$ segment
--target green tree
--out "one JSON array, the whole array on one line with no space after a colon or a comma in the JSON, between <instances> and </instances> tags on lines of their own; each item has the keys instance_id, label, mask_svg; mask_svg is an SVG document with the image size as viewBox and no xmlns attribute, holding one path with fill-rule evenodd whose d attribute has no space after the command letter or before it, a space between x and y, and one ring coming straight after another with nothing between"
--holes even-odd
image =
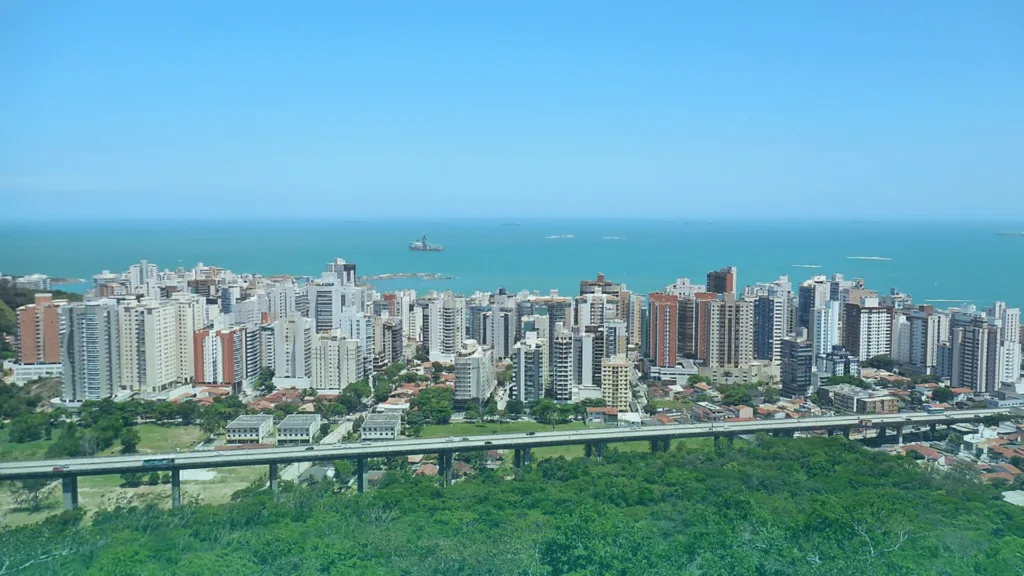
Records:
<instances>
[{"instance_id":1,"label":"green tree","mask_svg":"<svg viewBox=\"0 0 1024 576\"><path fill-rule=\"evenodd\" d=\"M416 349L414 357L415 361L422 364L429 361L429 357L428 352L426 347L422 345L418 345Z\"/></svg>"},{"instance_id":2,"label":"green tree","mask_svg":"<svg viewBox=\"0 0 1024 576\"><path fill-rule=\"evenodd\" d=\"M523 401L518 399L507 400L506 407L506 412L510 415L516 415L514 416L522 415L525 411L525 405Z\"/></svg>"},{"instance_id":3,"label":"green tree","mask_svg":"<svg viewBox=\"0 0 1024 576\"><path fill-rule=\"evenodd\" d=\"M658 411L657 407L652 403L648 403L643 406L643 411L650 416L656 415Z\"/></svg>"},{"instance_id":4,"label":"green tree","mask_svg":"<svg viewBox=\"0 0 1024 576\"><path fill-rule=\"evenodd\" d=\"M139 473L125 473L120 476L122 481L122 485L126 487L134 487L141 486L144 480L143 474Z\"/></svg>"},{"instance_id":5,"label":"green tree","mask_svg":"<svg viewBox=\"0 0 1024 576\"><path fill-rule=\"evenodd\" d=\"M333 462L335 473L334 479L340 482L344 482L351 478L355 473L355 468L351 461L345 460L338 460Z\"/></svg>"},{"instance_id":6,"label":"green tree","mask_svg":"<svg viewBox=\"0 0 1024 576\"><path fill-rule=\"evenodd\" d=\"M375 402L383 402L387 400L392 390L390 382L383 378L378 378L373 387L373 394Z\"/></svg>"},{"instance_id":7,"label":"green tree","mask_svg":"<svg viewBox=\"0 0 1024 576\"><path fill-rule=\"evenodd\" d=\"M273 381L276 372L271 368L267 367L261 367L258 374L254 387L257 392L265 395L273 392L275 388Z\"/></svg>"},{"instance_id":8,"label":"green tree","mask_svg":"<svg viewBox=\"0 0 1024 576\"><path fill-rule=\"evenodd\" d=\"M947 443L955 450L959 451L963 443L963 439L960 434L952 433L947 438Z\"/></svg>"},{"instance_id":9,"label":"green tree","mask_svg":"<svg viewBox=\"0 0 1024 576\"><path fill-rule=\"evenodd\" d=\"M933 389L932 388L931 397L933 401L941 403L947 403L952 402L956 395L952 391L949 387L940 386Z\"/></svg>"},{"instance_id":10,"label":"green tree","mask_svg":"<svg viewBox=\"0 0 1024 576\"><path fill-rule=\"evenodd\" d=\"M539 423L554 423L554 419L557 413L558 407L552 399L548 398L543 398L534 403L531 409L531 414Z\"/></svg>"},{"instance_id":11,"label":"green tree","mask_svg":"<svg viewBox=\"0 0 1024 576\"><path fill-rule=\"evenodd\" d=\"M432 387L423 390L411 401L411 409L418 411L419 415L435 424L448 424L454 411L451 387Z\"/></svg>"},{"instance_id":12,"label":"green tree","mask_svg":"<svg viewBox=\"0 0 1024 576\"><path fill-rule=\"evenodd\" d=\"M157 471L151 471L146 477L146 484L152 486L158 485L160 482L160 473Z\"/></svg>"},{"instance_id":13,"label":"green tree","mask_svg":"<svg viewBox=\"0 0 1024 576\"><path fill-rule=\"evenodd\" d=\"M123 430L120 436L120 440L122 447L122 453L128 454L137 452L138 443L142 440L137 430L131 426Z\"/></svg>"},{"instance_id":14,"label":"green tree","mask_svg":"<svg viewBox=\"0 0 1024 576\"><path fill-rule=\"evenodd\" d=\"M39 440L43 438L45 430L49 427L49 422L47 416L42 413L28 413L17 416L10 424L8 436L10 441L16 443L22 443Z\"/></svg>"},{"instance_id":15,"label":"green tree","mask_svg":"<svg viewBox=\"0 0 1024 576\"><path fill-rule=\"evenodd\" d=\"M894 359L887 355L880 355L869 358L864 364L869 367L888 371L892 371L895 367L895 363Z\"/></svg>"}]
</instances>

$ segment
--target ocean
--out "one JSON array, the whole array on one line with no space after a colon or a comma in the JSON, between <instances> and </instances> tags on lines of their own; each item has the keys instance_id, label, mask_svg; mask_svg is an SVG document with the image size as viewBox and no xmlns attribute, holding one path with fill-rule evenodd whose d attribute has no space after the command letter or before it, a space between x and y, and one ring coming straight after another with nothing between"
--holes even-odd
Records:
<instances>
[{"instance_id":1,"label":"ocean","mask_svg":"<svg viewBox=\"0 0 1024 576\"><path fill-rule=\"evenodd\" d=\"M885 294L893 287L912 295L915 302L931 301L940 307L970 302L984 307L996 300L1024 306L1024 237L1000 236L996 232L1023 229L1022 223L886 222L695 222L660 220L523 220L516 226L497 220L420 221L305 221L201 222L140 221L21 223L0 225L0 274L39 274L86 279L103 270L122 271L142 258L163 268L192 267L198 262L242 272L317 276L336 255L356 264L359 275L410 272L436 272L456 277L450 280L405 279L374 282L377 289L451 290L468 294L476 290L509 289L576 294L579 280L592 278L599 272L637 292L655 291L683 276L702 283L707 272L725 266L737 266L740 286L788 275L795 285L817 274L843 273L848 278L863 277L869 287ZM407 244L423 234L447 249L443 252L411 252ZM79 292L89 287L84 284L61 287Z\"/></svg>"}]
</instances>

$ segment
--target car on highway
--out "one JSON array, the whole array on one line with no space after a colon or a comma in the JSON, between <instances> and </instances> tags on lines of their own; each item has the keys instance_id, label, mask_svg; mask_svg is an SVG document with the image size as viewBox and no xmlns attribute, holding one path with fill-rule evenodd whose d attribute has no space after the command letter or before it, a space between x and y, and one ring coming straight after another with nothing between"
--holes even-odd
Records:
<instances>
[{"instance_id":1,"label":"car on highway","mask_svg":"<svg viewBox=\"0 0 1024 576\"><path fill-rule=\"evenodd\" d=\"M454 442L457 440L453 437L448 437L443 441L448 442Z\"/></svg>"},{"instance_id":2,"label":"car on highway","mask_svg":"<svg viewBox=\"0 0 1024 576\"><path fill-rule=\"evenodd\" d=\"M311 451L315 449L315 447L313 446L309 446L304 449L307 451Z\"/></svg>"},{"instance_id":3,"label":"car on highway","mask_svg":"<svg viewBox=\"0 0 1024 576\"><path fill-rule=\"evenodd\" d=\"M368 440L364 440L359 443L362 445L369 445L372 443Z\"/></svg>"},{"instance_id":4,"label":"car on highway","mask_svg":"<svg viewBox=\"0 0 1024 576\"><path fill-rule=\"evenodd\" d=\"M579 435L583 432L582 431L576 430L569 433L573 436L577 435Z\"/></svg>"},{"instance_id":5,"label":"car on highway","mask_svg":"<svg viewBox=\"0 0 1024 576\"><path fill-rule=\"evenodd\" d=\"M470 438L468 437L463 437L462 436L461 441L470 441Z\"/></svg>"},{"instance_id":6,"label":"car on highway","mask_svg":"<svg viewBox=\"0 0 1024 576\"><path fill-rule=\"evenodd\" d=\"M491 445L494 444L490 441L486 441L485 440L484 445Z\"/></svg>"},{"instance_id":7,"label":"car on highway","mask_svg":"<svg viewBox=\"0 0 1024 576\"><path fill-rule=\"evenodd\" d=\"M528 436L532 436L536 434L537 433L532 431L525 434Z\"/></svg>"},{"instance_id":8,"label":"car on highway","mask_svg":"<svg viewBox=\"0 0 1024 576\"><path fill-rule=\"evenodd\" d=\"M54 466L51 470L55 472L64 471L70 468L70 465L66 464L62 464L64 465Z\"/></svg>"},{"instance_id":9,"label":"car on highway","mask_svg":"<svg viewBox=\"0 0 1024 576\"><path fill-rule=\"evenodd\" d=\"M637 431L641 430L641 427L635 426L634 426L629 429L632 431Z\"/></svg>"}]
</instances>

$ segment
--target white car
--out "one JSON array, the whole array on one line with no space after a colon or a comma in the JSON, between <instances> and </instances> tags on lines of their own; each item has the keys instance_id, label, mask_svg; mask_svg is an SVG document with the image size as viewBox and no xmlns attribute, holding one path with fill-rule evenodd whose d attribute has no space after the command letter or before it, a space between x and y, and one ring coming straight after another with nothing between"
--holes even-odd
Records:
<instances>
[{"instance_id":1,"label":"white car","mask_svg":"<svg viewBox=\"0 0 1024 576\"><path fill-rule=\"evenodd\" d=\"M445 442L454 442L457 440L453 437L447 437L446 439L445 437Z\"/></svg>"}]
</instances>

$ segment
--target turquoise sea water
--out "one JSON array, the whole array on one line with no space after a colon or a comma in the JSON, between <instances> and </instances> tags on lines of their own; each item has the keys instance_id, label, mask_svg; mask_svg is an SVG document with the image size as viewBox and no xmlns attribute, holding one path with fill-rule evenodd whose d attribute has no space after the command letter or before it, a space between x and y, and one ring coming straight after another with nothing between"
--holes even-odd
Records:
<instances>
[{"instance_id":1,"label":"turquoise sea water","mask_svg":"<svg viewBox=\"0 0 1024 576\"><path fill-rule=\"evenodd\" d=\"M682 276L701 282L708 271L729 265L737 266L741 286L786 275L796 284L816 274L844 273L848 278L864 277L870 287L886 293L891 286L911 294L916 301L947 300L985 305L997 299L1024 306L1024 237L998 236L999 231L1024 229L1022 223L919 223L703 222L616 220L523 221L519 227L494 221L414 222L337 222L162 222L32 223L0 225L0 272L7 274L41 273L86 279L103 270L121 271L143 258L163 268L191 267L200 261L239 272L273 274L318 275L335 255L356 263L360 274L399 272L439 272L457 277L448 281L400 280L376 283L377 289L450 289L467 293L504 287L511 291L559 289L563 294L575 294L580 279L591 278L598 272L639 292L656 290ZM407 244L424 233L447 249L440 253L410 252ZM571 240L546 237L573 234ZM849 257L888 258L868 260Z\"/></svg>"}]
</instances>

